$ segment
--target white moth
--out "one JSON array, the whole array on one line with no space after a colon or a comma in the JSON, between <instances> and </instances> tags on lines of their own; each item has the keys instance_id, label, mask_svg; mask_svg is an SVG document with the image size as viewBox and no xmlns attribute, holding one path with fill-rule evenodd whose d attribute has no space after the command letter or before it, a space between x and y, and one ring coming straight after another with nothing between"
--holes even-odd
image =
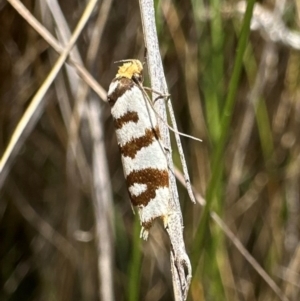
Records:
<instances>
[{"instance_id":1,"label":"white moth","mask_svg":"<svg viewBox=\"0 0 300 301\"><path fill-rule=\"evenodd\" d=\"M148 232L151 227L154 220L159 217L163 219L165 227L168 224L167 218L169 210L168 206L170 197L168 167L167 161L161 140L156 115L151 105L146 98L141 87L143 66L139 60L128 60L120 67L116 76L110 85L108 93L108 101L111 106L111 112L115 124L117 140L121 153L123 168L132 205L137 207L142 227L141 236L146 240L148 236Z\"/></svg>"}]
</instances>

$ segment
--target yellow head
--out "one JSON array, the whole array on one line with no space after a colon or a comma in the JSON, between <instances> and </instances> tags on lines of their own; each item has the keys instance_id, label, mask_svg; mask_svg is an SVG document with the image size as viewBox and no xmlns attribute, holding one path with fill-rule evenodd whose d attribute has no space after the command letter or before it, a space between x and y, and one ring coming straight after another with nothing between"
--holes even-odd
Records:
<instances>
[{"instance_id":1,"label":"yellow head","mask_svg":"<svg viewBox=\"0 0 300 301\"><path fill-rule=\"evenodd\" d=\"M118 61L124 63L123 65L119 67L118 72L116 76L116 78L120 78L124 77L130 79L138 79L140 82L142 78L143 64L138 60L133 59L129 59L127 60Z\"/></svg>"}]
</instances>

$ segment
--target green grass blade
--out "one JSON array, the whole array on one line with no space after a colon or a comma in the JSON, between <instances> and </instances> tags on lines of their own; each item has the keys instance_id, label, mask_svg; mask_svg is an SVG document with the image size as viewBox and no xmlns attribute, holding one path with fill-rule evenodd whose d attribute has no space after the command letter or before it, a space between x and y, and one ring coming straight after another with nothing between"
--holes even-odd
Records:
<instances>
[{"instance_id":1,"label":"green grass blade","mask_svg":"<svg viewBox=\"0 0 300 301\"><path fill-rule=\"evenodd\" d=\"M202 248L206 230L207 230L209 213L213 200L215 196L215 192L219 184L221 177L220 166L222 166L222 160L226 142L228 136L230 123L232 118L233 111L236 98L235 98L238 86L243 63L243 57L245 52L250 31L250 24L255 0L249 0L244 18L240 36L239 39L237 49L237 53L227 96L224 109L221 120L221 134L212 158L212 172L211 179L208 186L206 194L206 199L207 203L203 210L199 226L194 241L194 249L192 253L192 264L195 269L199 254L199 252Z\"/></svg>"}]
</instances>

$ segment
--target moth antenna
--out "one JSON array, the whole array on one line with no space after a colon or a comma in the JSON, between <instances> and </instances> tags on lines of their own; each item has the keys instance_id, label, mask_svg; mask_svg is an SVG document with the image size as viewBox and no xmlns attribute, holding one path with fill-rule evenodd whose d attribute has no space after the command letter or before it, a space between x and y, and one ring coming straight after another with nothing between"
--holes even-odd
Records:
<instances>
[{"instance_id":1,"label":"moth antenna","mask_svg":"<svg viewBox=\"0 0 300 301\"><path fill-rule=\"evenodd\" d=\"M123 63L129 62L136 61L136 59L126 59L122 60L119 60L114 62L114 64Z\"/></svg>"}]
</instances>

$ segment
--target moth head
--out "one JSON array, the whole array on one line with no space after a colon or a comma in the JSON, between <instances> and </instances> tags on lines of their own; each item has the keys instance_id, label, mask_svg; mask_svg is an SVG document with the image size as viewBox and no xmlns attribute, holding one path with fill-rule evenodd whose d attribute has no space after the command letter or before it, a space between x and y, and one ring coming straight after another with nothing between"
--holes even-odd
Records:
<instances>
[{"instance_id":1,"label":"moth head","mask_svg":"<svg viewBox=\"0 0 300 301\"><path fill-rule=\"evenodd\" d=\"M143 80L143 74L142 76L143 67L142 63L138 60L132 59L127 59L129 60L125 60L117 61L123 63L123 65L119 67L118 72L116 76L116 78L121 78L123 77L137 81L141 83Z\"/></svg>"}]
</instances>

